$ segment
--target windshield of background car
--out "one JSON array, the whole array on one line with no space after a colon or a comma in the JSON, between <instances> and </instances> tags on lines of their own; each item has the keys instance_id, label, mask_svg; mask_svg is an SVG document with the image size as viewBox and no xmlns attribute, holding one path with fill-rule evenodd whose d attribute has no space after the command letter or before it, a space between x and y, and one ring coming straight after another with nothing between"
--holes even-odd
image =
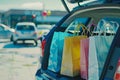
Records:
<instances>
[{"instance_id":1,"label":"windshield of background car","mask_svg":"<svg viewBox=\"0 0 120 80\"><path fill-rule=\"evenodd\" d=\"M17 30L30 30L34 31L35 30L34 26L28 25L18 25L17 28Z\"/></svg>"}]
</instances>

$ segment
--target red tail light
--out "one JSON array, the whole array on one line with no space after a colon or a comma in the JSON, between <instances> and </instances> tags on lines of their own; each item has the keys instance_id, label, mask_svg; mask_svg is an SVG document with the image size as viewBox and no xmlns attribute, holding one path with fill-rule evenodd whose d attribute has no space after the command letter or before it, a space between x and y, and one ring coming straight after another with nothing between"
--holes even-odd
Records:
<instances>
[{"instance_id":1,"label":"red tail light","mask_svg":"<svg viewBox=\"0 0 120 80\"><path fill-rule=\"evenodd\" d=\"M32 33L35 34L37 34L37 32Z\"/></svg>"},{"instance_id":2,"label":"red tail light","mask_svg":"<svg viewBox=\"0 0 120 80\"><path fill-rule=\"evenodd\" d=\"M16 31L13 33L16 35L18 35L18 32Z\"/></svg>"},{"instance_id":3,"label":"red tail light","mask_svg":"<svg viewBox=\"0 0 120 80\"><path fill-rule=\"evenodd\" d=\"M119 58L116 71L114 76L114 80L120 80L120 60Z\"/></svg>"},{"instance_id":4,"label":"red tail light","mask_svg":"<svg viewBox=\"0 0 120 80\"><path fill-rule=\"evenodd\" d=\"M14 33L17 34L16 30Z\"/></svg>"},{"instance_id":5,"label":"red tail light","mask_svg":"<svg viewBox=\"0 0 120 80\"><path fill-rule=\"evenodd\" d=\"M44 39L41 44L42 52L42 56L44 56L44 50L46 42L46 40Z\"/></svg>"}]
</instances>

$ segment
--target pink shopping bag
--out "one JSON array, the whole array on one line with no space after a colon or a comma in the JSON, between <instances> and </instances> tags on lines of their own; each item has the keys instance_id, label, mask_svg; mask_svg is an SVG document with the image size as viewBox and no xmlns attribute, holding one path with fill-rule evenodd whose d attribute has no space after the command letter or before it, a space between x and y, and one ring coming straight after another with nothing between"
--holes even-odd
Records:
<instances>
[{"instance_id":1,"label":"pink shopping bag","mask_svg":"<svg viewBox=\"0 0 120 80\"><path fill-rule=\"evenodd\" d=\"M87 39L82 39L81 42L80 47L81 45L81 50L80 54L81 53L80 60L80 64L81 68L80 66L80 72L81 78L86 79L84 80L88 80L88 60L89 46L89 38L85 38Z\"/></svg>"}]
</instances>

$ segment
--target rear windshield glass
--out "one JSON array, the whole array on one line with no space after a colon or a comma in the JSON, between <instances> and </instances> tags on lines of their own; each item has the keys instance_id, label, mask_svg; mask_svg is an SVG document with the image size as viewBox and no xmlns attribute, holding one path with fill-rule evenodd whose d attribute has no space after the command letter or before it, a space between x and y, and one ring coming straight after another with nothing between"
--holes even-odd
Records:
<instances>
[{"instance_id":1,"label":"rear windshield glass","mask_svg":"<svg viewBox=\"0 0 120 80\"><path fill-rule=\"evenodd\" d=\"M111 31L115 33L116 33L118 28L120 24L120 18L110 17L106 17L102 19L101 19L98 24L96 28L95 27L95 31L102 31L111 32Z\"/></svg>"},{"instance_id":2,"label":"rear windshield glass","mask_svg":"<svg viewBox=\"0 0 120 80\"><path fill-rule=\"evenodd\" d=\"M66 31L69 30L75 30L75 27L80 23L84 24L85 26L90 18L77 18L73 20L70 24L66 30Z\"/></svg>"},{"instance_id":3,"label":"rear windshield glass","mask_svg":"<svg viewBox=\"0 0 120 80\"><path fill-rule=\"evenodd\" d=\"M18 27L17 25L17 30L35 30L34 27L35 26L27 25L19 25Z\"/></svg>"}]
</instances>

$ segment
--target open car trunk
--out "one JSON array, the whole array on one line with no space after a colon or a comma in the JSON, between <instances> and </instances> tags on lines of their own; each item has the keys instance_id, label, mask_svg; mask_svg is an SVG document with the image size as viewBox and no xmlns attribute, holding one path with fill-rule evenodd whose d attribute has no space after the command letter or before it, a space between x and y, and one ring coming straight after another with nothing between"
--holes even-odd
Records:
<instances>
[{"instance_id":1,"label":"open car trunk","mask_svg":"<svg viewBox=\"0 0 120 80\"><path fill-rule=\"evenodd\" d=\"M85 80L83 79L82 79L80 75L75 77L71 77L65 76L60 74L60 72L57 73L47 69L48 65L48 62L50 54L50 47L52 40L53 35L55 31L60 31L64 32L66 28L64 26L62 29L61 25L65 22L67 23L67 21L69 22L71 17L71 16L76 18L77 17L81 17L85 16L86 17L94 16L94 17L93 18L97 18L97 17L93 15L96 15L97 13L98 19L94 19L97 21L95 23L99 22L98 21L99 20L104 17L109 16L106 14L112 15L112 17L117 16L120 18L120 13L119 15L120 9L119 5L115 5L117 6L113 5L112 6L106 5L102 5L100 6L94 7L96 6L94 6L90 8L89 7L85 9L80 10L79 8L78 10L68 13L68 15L62 19L59 23L60 24L57 24L55 28L51 30L49 34L47 36L48 38L46 40L45 50L41 66L41 69L38 70L36 74L36 76L40 76L36 78L38 79L37 80L43 79L44 80ZM117 61L120 56L120 54L116 54L119 53L120 53L119 44L118 44L120 40L119 41L120 35L120 26L119 28L114 39L110 48L110 50L108 54L109 54L108 56L103 70L102 73L100 80L108 79L108 80L113 78L115 72ZM114 11L117 14L115 15L114 16ZM102 12L104 11L104 13L100 13ZM86 11L86 12L83 11L87 10ZM91 9L93 8L94 10ZM88 9L88 13L87 11ZM79 13L80 11L80 15ZM68 20L66 19L70 19ZM105 8L102 8L103 7Z\"/></svg>"}]
</instances>

